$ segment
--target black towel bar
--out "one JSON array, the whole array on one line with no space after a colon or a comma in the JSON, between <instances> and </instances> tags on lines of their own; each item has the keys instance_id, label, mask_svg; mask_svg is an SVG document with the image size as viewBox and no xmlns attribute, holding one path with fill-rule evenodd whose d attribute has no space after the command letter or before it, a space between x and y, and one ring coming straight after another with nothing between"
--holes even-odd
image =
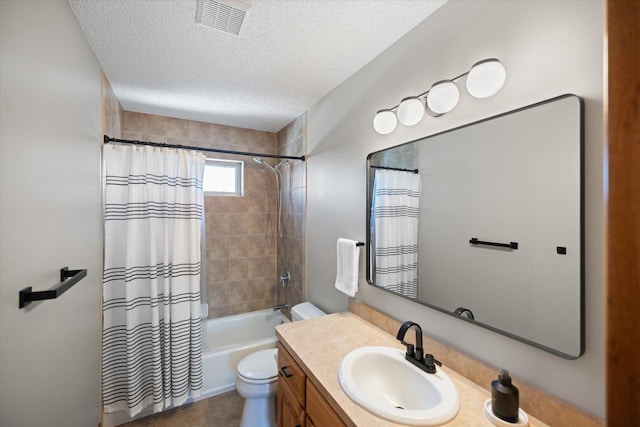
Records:
<instances>
[{"instance_id":1,"label":"black towel bar","mask_svg":"<svg viewBox=\"0 0 640 427\"><path fill-rule=\"evenodd\" d=\"M60 282L50 289L45 291L32 291L32 287L27 287L19 291L19 307L20 309L25 307L34 301L50 299L55 299L61 295L87 275L87 270L69 270L68 267L63 267L60 271Z\"/></svg>"},{"instance_id":2,"label":"black towel bar","mask_svg":"<svg viewBox=\"0 0 640 427\"><path fill-rule=\"evenodd\" d=\"M396 171L400 171L413 173L418 174L420 170L416 169L410 169L398 168L390 167L378 166L372 165L371 168L376 169L389 170Z\"/></svg>"},{"instance_id":3,"label":"black towel bar","mask_svg":"<svg viewBox=\"0 0 640 427\"><path fill-rule=\"evenodd\" d=\"M491 242L485 241L481 241L476 238L471 238L469 241L470 244L477 245L486 245L490 246L503 247L513 249L518 249L518 242L502 243Z\"/></svg>"},{"instance_id":4,"label":"black towel bar","mask_svg":"<svg viewBox=\"0 0 640 427\"><path fill-rule=\"evenodd\" d=\"M362 242L356 242L356 246L364 246L364 243Z\"/></svg>"}]
</instances>

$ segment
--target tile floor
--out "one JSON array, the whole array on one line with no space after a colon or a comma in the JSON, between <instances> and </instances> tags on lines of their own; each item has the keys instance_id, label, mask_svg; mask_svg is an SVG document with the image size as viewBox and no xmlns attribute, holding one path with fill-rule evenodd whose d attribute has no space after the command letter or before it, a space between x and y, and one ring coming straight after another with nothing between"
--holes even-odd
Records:
<instances>
[{"instance_id":1,"label":"tile floor","mask_svg":"<svg viewBox=\"0 0 640 427\"><path fill-rule=\"evenodd\" d=\"M121 427L239 427L243 403L242 397L234 390L229 392L160 413L149 416L125 424Z\"/></svg>"}]
</instances>

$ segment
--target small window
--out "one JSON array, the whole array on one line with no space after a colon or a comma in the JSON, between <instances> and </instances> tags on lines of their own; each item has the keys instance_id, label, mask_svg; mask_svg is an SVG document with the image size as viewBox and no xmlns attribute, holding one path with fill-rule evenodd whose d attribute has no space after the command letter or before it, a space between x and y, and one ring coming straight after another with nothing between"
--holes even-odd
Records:
<instances>
[{"instance_id":1,"label":"small window","mask_svg":"<svg viewBox=\"0 0 640 427\"><path fill-rule=\"evenodd\" d=\"M243 167L244 163L241 161L236 161L213 159L207 159L204 172L203 184L205 195L211 196L214 195L224 195L243 196Z\"/></svg>"}]
</instances>

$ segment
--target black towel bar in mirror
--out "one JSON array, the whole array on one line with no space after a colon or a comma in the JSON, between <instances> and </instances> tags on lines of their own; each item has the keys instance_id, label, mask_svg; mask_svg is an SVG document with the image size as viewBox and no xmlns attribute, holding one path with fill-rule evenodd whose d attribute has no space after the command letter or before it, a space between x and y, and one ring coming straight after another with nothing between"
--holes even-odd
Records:
<instances>
[{"instance_id":1,"label":"black towel bar in mirror","mask_svg":"<svg viewBox=\"0 0 640 427\"><path fill-rule=\"evenodd\" d=\"M481 241L476 238L471 238L469 241L470 244L477 245L485 245L499 247L503 247L513 249L518 249L518 242L502 243L493 242L485 241Z\"/></svg>"},{"instance_id":2,"label":"black towel bar in mirror","mask_svg":"<svg viewBox=\"0 0 640 427\"><path fill-rule=\"evenodd\" d=\"M63 267L60 271L60 282L50 289L45 291L32 291L32 287L27 287L19 291L19 308L22 309L34 301L50 299L55 299L61 295L87 275L87 270L69 270L68 267Z\"/></svg>"}]
</instances>

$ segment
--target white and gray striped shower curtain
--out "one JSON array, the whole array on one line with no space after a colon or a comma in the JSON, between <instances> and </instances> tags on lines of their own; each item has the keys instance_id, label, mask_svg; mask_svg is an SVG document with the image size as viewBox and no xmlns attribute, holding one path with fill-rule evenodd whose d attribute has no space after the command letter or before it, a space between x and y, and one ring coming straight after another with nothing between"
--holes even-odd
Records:
<instances>
[{"instance_id":1,"label":"white and gray striped shower curtain","mask_svg":"<svg viewBox=\"0 0 640 427\"><path fill-rule=\"evenodd\" d=\"M102 381L104 410L108 413L123 410L132 417L151 404L155 413L168 407L182 405L189 396L199 397L202 386L202 366L201 355L202 341L200 308L201 228L203 205L202 177L206 158L203 154L184 150L123 145L105 145L103 149L105 189L103 303L103 340Z\"/></svg>"},{"instance_id":2,"label":"white and gray striped shower curtain","mask_svg":"<svg viewBox=\"0 0 640 427\"><path fill-rule=\"evenodd\" d=\"M420 190L420 175L415 173L400 171L376 169L375 176L372 203L371 222L374 226L372 230L374 245L375 276L374 281L376 285L382 287L410 298L418 298L418 233Z\"/></svg>"}]
</instances>

